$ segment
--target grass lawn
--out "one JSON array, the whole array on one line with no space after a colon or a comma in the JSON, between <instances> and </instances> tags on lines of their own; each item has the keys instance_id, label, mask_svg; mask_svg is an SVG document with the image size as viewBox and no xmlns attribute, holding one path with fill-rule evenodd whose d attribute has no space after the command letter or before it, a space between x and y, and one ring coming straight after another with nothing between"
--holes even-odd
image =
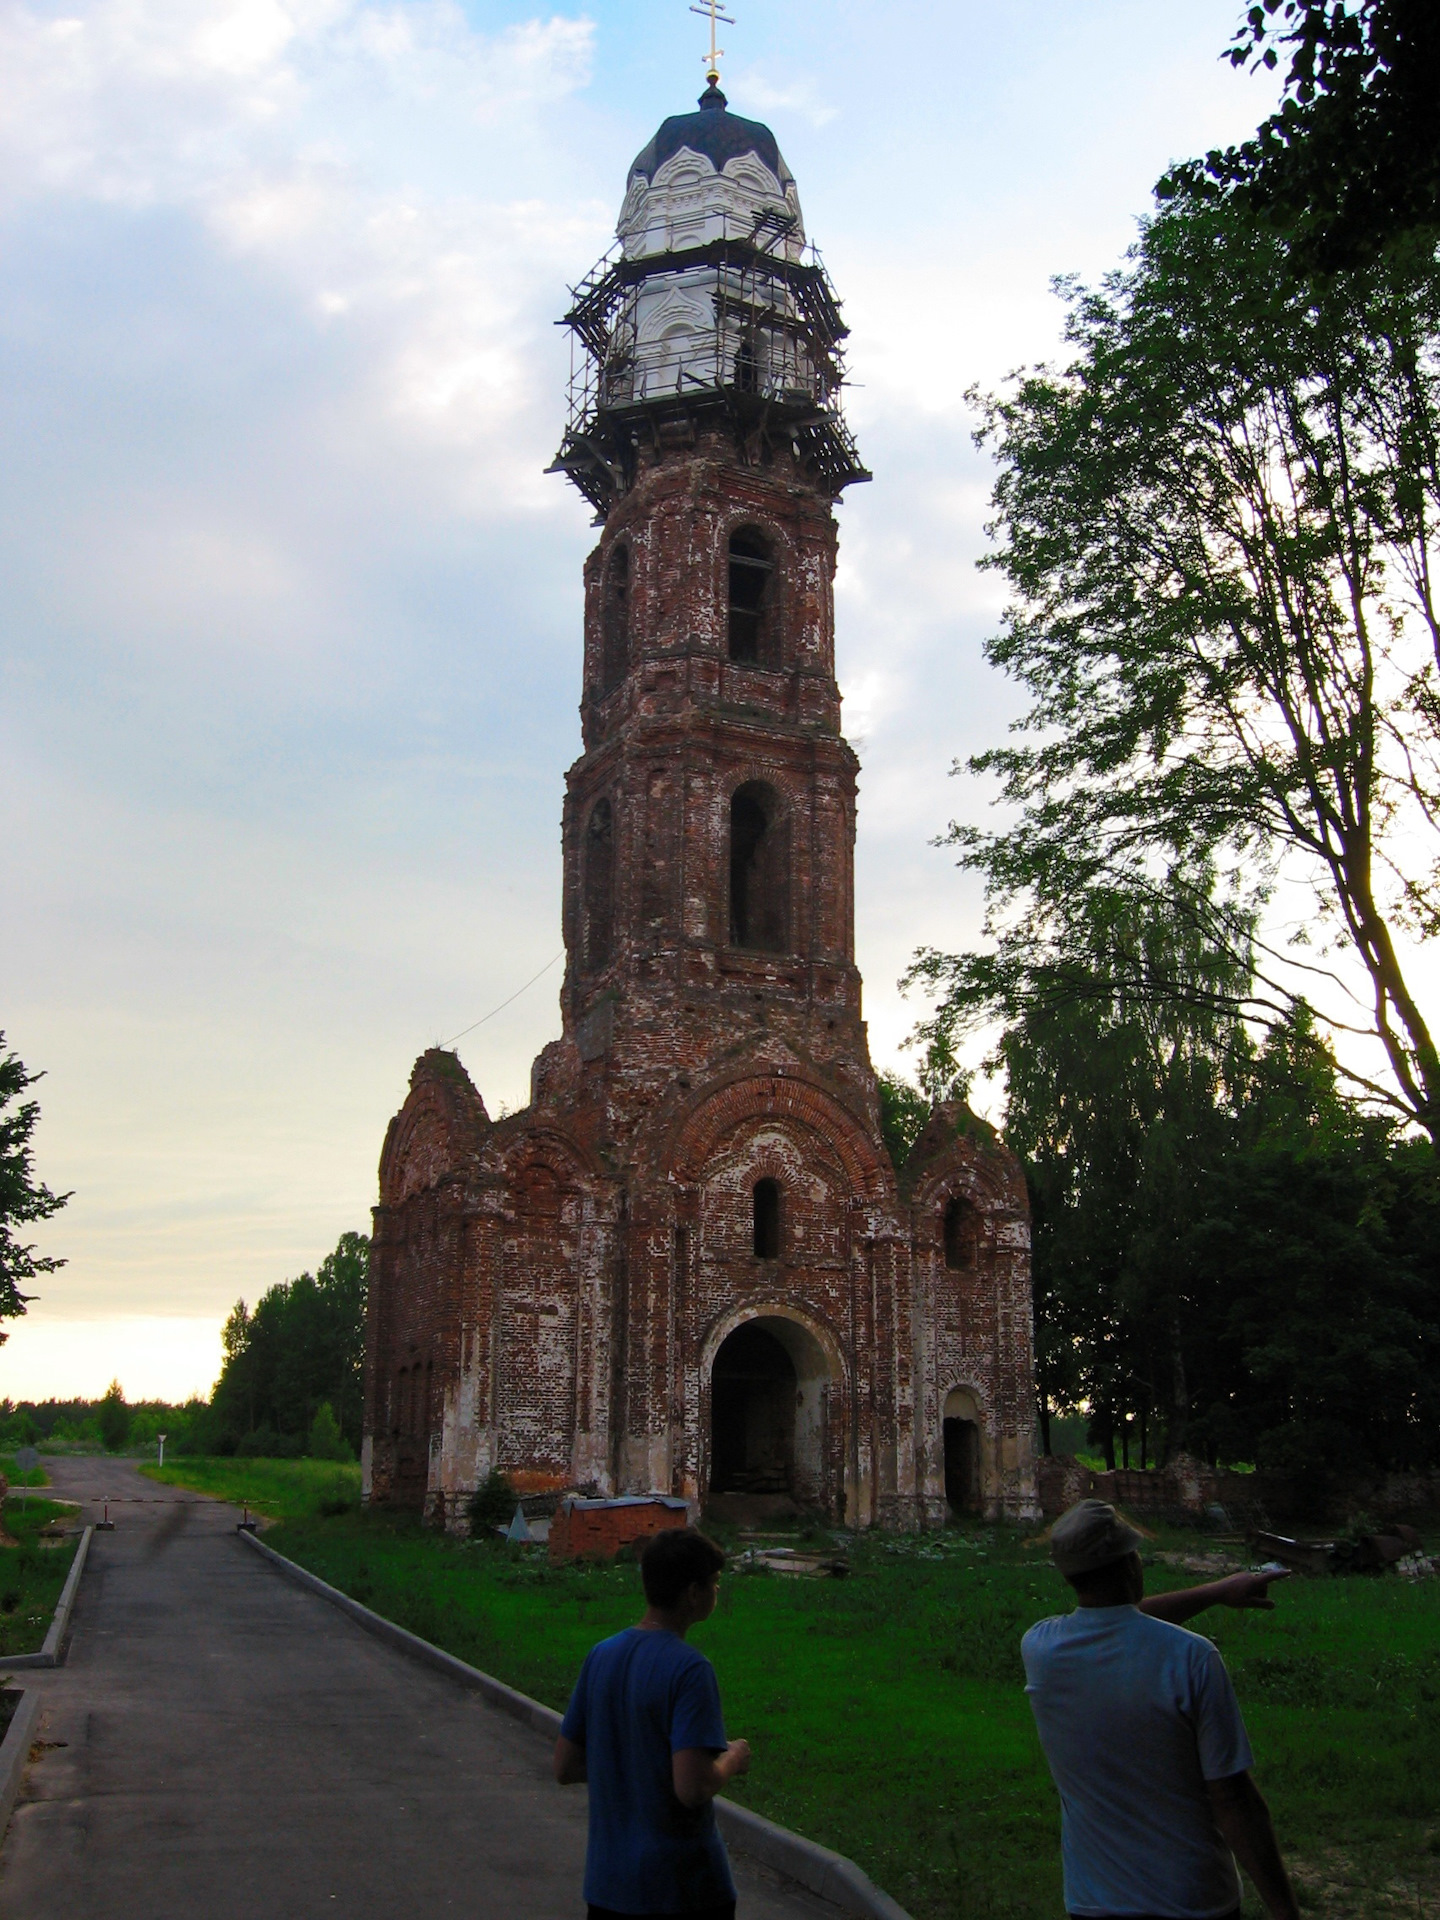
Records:
<instances>
[{"instance_id":1,"label":"grass lawn","mask_svg":"<svg viewBox=\"0 0 1440 1920\"><path fill-rule=\"evenodd\" d=\"M184 1458L164 1466L140 1465L139 1472L162 1483L194 1489L239 1506L247 1505L254 1513L269 1519L296 1519L333 1509L357 1507L360 1493L360 1470L357 1464L301 1459L293 1460Z\"/></svg>"},{"instance_id":2,"label":"grass lawn","mask_svg":"<svg viewBox=\"0 0 1440 1920\"><path fill-rule=\"evenodd\" d=\"M42 1487L49 1484L48 1477L43 1468L39 1466L23 1470L17 1468L14 1455L0 1454L0 1473L11 1487Z\"/></svg>"},{"instance_id":3,"label":"grass lawn","mask_svg":"<svg viewBox=\"0 0 1440 1920\"><path fill-rule=\"evenodd\" d=\"M1017 1641L1032 1620L1066 1607L1065 1590L1039 1549L1017 1530L952 1528L940 1535L863 1538L851 1546L849 1580L797 1580L731 1568L716 1615L694 1637L718 1668L729 1728L753 1742L754 1773L732 1787L734 1797L856 1859L919 1920L1063 1920L1058 1867L1058 1810L1023 1695ZM1273 1614L1213 1612L1195 1622L1217 1641L1236 1680L1265 1790L1308 1910L1329 1920L1440 1920L1440 1580L1407 1582L1394 1575L1289 1581ZM336 1472L307 1462L179 1462L177 1479L263 1508L259 1474L290 1475L290 1516L266 1541L371 1607L551 1705L562 1708L586 1648L637 1618L641 1603L635 1567L550 1569L541 1552L446 1540L390 1515L324 1514L303 1507L304 1472ZM1146 1575L1152 1591L1206 1577L1155 1558ZM1212 1544L1178 1532L1155 1540L1154 1554L1194 1555ZM236 1476L223 1488L201 1480L195 1466Z\"/></svg>"},{"instance_id":4,"label":"grass lawn","mask_svg":"<svg viewBox=\"0 0 1440 1920\"><path fill-rule=\"evenodd\" d=\"M75 1512L48 1500L6 1500L3 1510L3 1531L16 1544L0 1547L0 1664L6 1656L40 1651L78 1544L78 1536L66 1538L55 1544L43 1543L39 1537L43 1527L60 1518L75 1523Z\"/></svg>"}]
</instances>

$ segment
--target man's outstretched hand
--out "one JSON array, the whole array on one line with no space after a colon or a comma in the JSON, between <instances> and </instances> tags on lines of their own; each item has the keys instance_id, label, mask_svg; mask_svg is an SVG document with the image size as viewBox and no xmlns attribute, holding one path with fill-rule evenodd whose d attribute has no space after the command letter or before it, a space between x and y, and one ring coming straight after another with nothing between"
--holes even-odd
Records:
<instances>
[{"instance_id":1,"label":"man's outstretched hand","mask_svg":"<svg viewBox=\"0 0 1440 1920\"><path fill-rule=\"evenodd\" d=\"M1269 1568L1261 1570L1247 1570L1230 1575L1212 1584L1212 1600L1208 1603L1237 1608L1273 1610L1276 1602L1268 1596L1271 1583L1291 1577L1290 1568Z\"/></svg>"},{"instance_id":2,"label":"man's outstretched hand","mask_svg":"<svg viewBox=\"0 0 1440 1920\"><path fill-rule=\"evenodd\" d=\"M1214 1581L1145 1598L1140 1603L1140 1611L1178 1626L1212 1606L1218 1605L1244 1609L1273 1610L1275 1603L1269 1596L1269 1587L1276 1581L1289 1577L1290 1570L1280 1568L1239 1572Z\"/></svg>"}]
</instances>

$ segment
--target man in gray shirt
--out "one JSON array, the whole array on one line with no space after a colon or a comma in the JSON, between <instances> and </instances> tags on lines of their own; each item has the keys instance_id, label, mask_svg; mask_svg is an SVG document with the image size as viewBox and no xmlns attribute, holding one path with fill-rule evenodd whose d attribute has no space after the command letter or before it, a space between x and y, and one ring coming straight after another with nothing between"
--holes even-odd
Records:
<instances>
[{"instance_id":1,"label":"man in gray shirt","mask_svg":"<svg viewBox=\"0 0 1440 1920\"><path fill-rule=\"evenodd\" d=\"M1252 1754L1231 1683L1218 1650L1180 1624L1211 1605L1269 1608L1268 1584L1282 1574L1243 1574L1146 1600L1139 1550L1142 1538L1105 1503L1086 1499L1058 1520L1051 1534L1052 1559L1078 1595L1075 1612L1036 1623L1022 1641L1028 1694L1045 1754L1060 1795L1066 1907L1075 1920L1239 1920L1241 1889L1235 1858L1246 1868L1272 1920L1299 1920L1299 1909L1279 1852L1267 1808L1251 1778Z\"/></svg>"}]
</instances>

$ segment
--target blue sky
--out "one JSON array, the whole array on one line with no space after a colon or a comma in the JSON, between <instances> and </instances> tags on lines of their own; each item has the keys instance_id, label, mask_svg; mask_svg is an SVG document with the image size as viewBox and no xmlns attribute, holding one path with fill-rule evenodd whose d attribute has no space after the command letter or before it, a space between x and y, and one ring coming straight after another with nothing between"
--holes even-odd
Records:
<instances>
[{"instance_id":1,"label":"blue sky","mask_svg":"<svg viewBox=\"0 0 1440 1920\"><path fill-rule=\"evenodd\" d=\"M416 1054L501 1002L557 953L562 771L578 750L580 565L594 535L579 497L545 472L562 420L565 290L607 245L633 153L702 87L705 29L681 0L619 0L577 11L331 0L60 0L0 6L0 593L0 1026L43 1082L39 1170L76 1197L42 1236L68 1262L0 1351L0 1395L98 1392L117 1371L131 1396L208 1387L228 1306L318 1261L342 1230L367 1224L380 1145ZM739 0L724 76L733 107L774 127L853 327L851 417L876 480L843 505L838 648L847 730L862 756L857 936L876 1062L891 1065L916 1014L894 985L916 944L959 944L975 932L977 900L929 838L986 798L948 766L1003 732L1015 700L980 657L998 589L978 573L988 480L962 395L1058 348L1054 273L1100 274L1126 248L1166 162L1247 133L1274 89L1219 62L1240 8L1231 0L928 5ZM458 1046L492 1110L525 1101L530 1058L558 1028L559 967Z\"/></svg>"}]
</instances>

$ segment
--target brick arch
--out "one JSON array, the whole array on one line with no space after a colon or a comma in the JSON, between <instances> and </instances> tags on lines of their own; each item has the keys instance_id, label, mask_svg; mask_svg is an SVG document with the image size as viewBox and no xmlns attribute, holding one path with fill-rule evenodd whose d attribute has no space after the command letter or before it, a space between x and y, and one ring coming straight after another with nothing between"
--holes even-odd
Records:
<instances>
[{"instance_id":1,"label":"brick arch","mask_svg":"<svg viewBox=\"0 0 1440 1920\"><path fill-rule=\"evenodd\" d=\"M731 538L738 532L752 527L764 536L774 549L777 570L794 568L798 558L791 532L773 512L753 502L728 506L715 520L716 534L715 557L717 566L723 574L727 572ZM721 583L728 587L728 579Z\"/></svg>"},{"instance_id":2,"label":"brick arch","mask_svg":"<svg viewBox=\"0 0 1440 1920\"><path fill-rule=\"evenodd\" d=\"M843 1390L848 1379L844 1353L830 1325L811 1309L799 1306L784 1296L767 1292L717 1314L703 1333L698 1362L707 1380L717 1352L729 1335L752 1321L780 1320L792 1323L810 1337L820 1349L828 1366L830 1383Z\"/></svg>"},{"instance_id":3,"label":"brick arch","mask_svg":"<svg viewBox=\"0 0 1440 1920\"><path fill-rule=\"evenodd\" d=\"M697 1184L725 1141L738 1127L755 1120L787 1119L819 1136L828 1145L855 1195L882 1205L891 1195L891 1178L865 1122L829 1093L796 1076L778 1073L738 1077L704 1094L674 1129L663 1161L674 1179Z\"/></svg>"},{"instance_id":4,"label":"brick arch","mask_svg":"<svg viewBox=\"0 0 1440 1920\"><path fill-rule=\"evenodd\" d=\"M474 1166L490 1123L482 1099L456 1056L433 1048L416 1062L407 1099L387 1131L379 1168L380 1201L383 1206L397 1206L416 1193L432 1190L452 1173Z\"/></svg>"},{"instance_id":5,"label":"brick arch","mask_svg":"<svg viewBox=\"0 0 1440 1920\"><path fill-rule=\"evenodd\" d=\"M517 1190L536 1174L543 1173L552 1177L562 1189L586 1187L592 1183L598 1171L592 1158L576 1141L556 1127L543 1125L523 1130L518 1137L505 1143L500 1153L498 1170L503 1178Z\"/></svg>"},{"instance_id":6,"label":"brick arch","mask_svg":"<svg viewBox=\"0 0 1440 1920\"><path fill-rule=\"evenodd\" d=\"M954 1196L965 1200L984 1216L1025 1211L1023 1180L1017 1165L1002 1151L983 1153L971 1144L957 1141L953 1149L930 1164L924 1175L912 1189L911 1205L918 1212L940 1209Z\"/></svg>"}]
</instances>

